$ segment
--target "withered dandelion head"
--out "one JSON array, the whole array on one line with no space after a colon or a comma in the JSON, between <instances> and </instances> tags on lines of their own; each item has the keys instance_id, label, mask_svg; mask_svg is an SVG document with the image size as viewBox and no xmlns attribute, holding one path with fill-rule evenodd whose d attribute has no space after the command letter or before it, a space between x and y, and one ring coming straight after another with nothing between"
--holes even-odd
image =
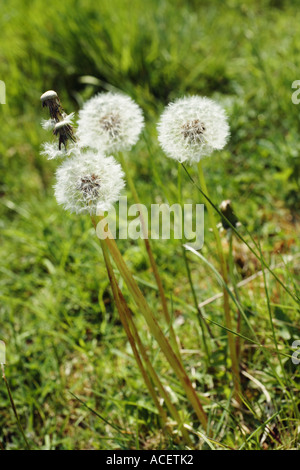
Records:
<instances>
[{"instance_id":1,"label":"withered dandelion head","mask_svg":"<svg viewBox=\"0 0 300 470\"><path fill-rule=\"evenodd\" d=\"M53 134L57 136L58 134L59 138L59 149L60 151L63 144L66 149L68 140L70 140L74 142L76 141L73 130L72 124L72 120L74 116L74 113L69 114L71 115L66 116L65 115L63 120L56 123L53 130Z\"/></svg>"},{"instance_id":2,"label":"withered dandelion head","mask_svg":"<svg viewBox=\"0 0 300 470\"><path fill-rule=\"evenodd\" d=\"M231 229L231 224L233 227L237 227L241 225L235 213L232 205L232 201L228 199L229 200L226 200L222 201L219 207L221 213L226 217L221 219L221 224L225 230Z\"/></svg>"},{"instance_id":3,"label":"withered dandelion head","mask_svg":"<svg viewBox=\"0 0 300 470\"><path fill-rule=\"evenodd\" d=\"M41 95L40 100L41 98L42 106L44 107L48 107L51 119L54 119L56 123L57 122L62 118L62 114L63 112L59 98L56 92L52 90L49 90Z\"/></svg>"}]
</instances>

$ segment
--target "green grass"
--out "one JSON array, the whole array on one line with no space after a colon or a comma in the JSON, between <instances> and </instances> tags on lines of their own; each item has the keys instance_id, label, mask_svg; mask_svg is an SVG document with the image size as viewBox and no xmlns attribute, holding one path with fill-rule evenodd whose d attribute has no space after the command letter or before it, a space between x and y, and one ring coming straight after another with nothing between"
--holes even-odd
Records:
<instances>
[{"instance_id":1,"label":"green grass","mask_svg":"<svg viewBox=\"0 0 300 470\"><path fill-rule=\"evenodd\" d=\"M300 50L298 31L300 16L296 2L274 1L212 1L120 0L96 2L89 0L53 1L46 9L43 1L11 0L1 7L0 79L6 81L7 105L0 105L1 129L0 152L0 202L1 220L0 337L7 345L6 374L23 429L33 449L160 449L183 449L176 428L168 436L161 431L157 414L141 378L114 305L100 247L89 218L72 216L57 206L53 193L54 173L57 164L39 155L41 144L48 135L39 125L45 115L38 99L46 89L54 89L59 93L67 112L76 111L88 97L101 90L119 89L131 95L144 110L147 123L143 137L131 153L131 169L141 201L145 204L177 200L177 166L164 156L158 145L155 127L160 112L169 101L182 95L196 93L214 98L226 108L230 117L231 139L225 150L204 161L203 165L212 199L216 205L229 197L244 227L240 232L252 246L259 241L265 260L271 265L280 265L275 272L286 287L299 294L299 187L300 179L299 108L291 102L292 82L299 78ZM271 397L272 407L269 414L265 408L266 397L261 387L242 374L245 403L242 415L233 407L230 398L232 389L221 300L210 303L203 310L218 343L210 341L210 358L204 352L198 320L178 240L152 242L175 322L175 329L182 342L185 367L200 393L211 400L206 405L214 441L212 447L228 446L232 448L261 449L262 425L271 417L270 427L274 426L275 438L267 438L264 449L293 449L299 447L299 407L300 365L293 365L290 359L292 342L299 337L299 306L268 272L239 289L239 304L231 303L236 316L239 307L245 316L241 327L242 370L263 384ZM187 253L198 301L209 299L222 290L211 266L218 267L214 237L207 230L203 251L204 261ZM154 312L161 313L158 295L142 242L120 241L119 246ZM150 357L164 384L172 389L172 399L188 423L201 432L178 383L148 332L141 317L136 315L140 333L148 346ZM0 381L0 443L6 449L24 449L25 445L12 410L4 381ZM242 243L234 238L234 277L236 283L260 270L262 264ZM183 201L200 202L201 194L183 171ZM209 448L209 444L195 433L194 448ZM197 180L197 168L187 168L193 179ZM135 307L124 286L125 296L134 311ZM289 255L286 267L280 263Z\"/></svg>"}]
</instances>

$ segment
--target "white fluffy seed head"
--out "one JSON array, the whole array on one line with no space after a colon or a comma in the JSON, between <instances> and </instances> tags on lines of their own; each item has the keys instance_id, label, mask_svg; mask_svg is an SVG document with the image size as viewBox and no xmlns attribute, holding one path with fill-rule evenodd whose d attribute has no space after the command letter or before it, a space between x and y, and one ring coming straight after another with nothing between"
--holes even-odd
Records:
<instances>
[{"instance_id":1,"label":"white fluffy seed head","mask_svg":"<svg viewBox=\"0 0 300 470\"><path fill-rule=\"evenodd\" d=\"M55 195L58 203L63 205L64 209L77 214L84 213L97 214L98 211L108 211L119 198L121 192L124 187L124 174L121 167L112 156L106 157L98 152L88 150L83 154L77 155L66 160L62 164L57 170L56 174Z\"/></svg>"},{"instance_id":2,"label":"white fluffy seed head","mask_svg":"<svg viewBox=\"0 0 300 470\"><path fill-rule=\"evenodd\" d=\"M198 161L202 158L210 155L213 151L222 149L225 145L230 134L230 131L226 114L223 108L212 100L205 97L194 96L179 99L172 103L170 103L161 116L158 126L158 139L162 148L168 157L172 158L180 162L187 162L191 164Z\"/></svg>"},{"instance_id":3,"label":"white fluffy seed head","mask_svg":"<svg viewBox=\"0 0 300 470\"><path fill-rule=\"evenodd\" d=\"M109 153L119 151L130 150L133 145L135 145L144 126L144 120L142 112L138 105L128 96L118 93L107 92L99 94L87 101L79 113L77 136L82 147L89 147Z\"/></svg>"}]
</instances>

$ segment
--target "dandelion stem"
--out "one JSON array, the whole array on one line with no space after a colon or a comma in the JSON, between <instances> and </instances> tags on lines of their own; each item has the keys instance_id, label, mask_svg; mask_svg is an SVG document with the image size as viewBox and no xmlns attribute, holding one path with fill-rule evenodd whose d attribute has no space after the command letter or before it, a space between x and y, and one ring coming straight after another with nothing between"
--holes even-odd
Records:
<instances>
[{"instance_id":1,"label":"dandelion stem","mask_svg":"<svg viewBox=\"0 0 300 470\"><path fill-rule=\"evenodd\" d=\"M158 289L161 300L163 311L164 316L170 332L170 341L174 350L178 356L179 360L182 361L180 352L177 341L172 322L168 309L167 300L165 294L163 285L152 250L150 242L148 237L148 233L145 222L142 210L140 210L139 213L145 246ZM134 183L122 152L120 152L120 158L123 168L125 172L129 187L136 204L140 207L140 200Z\"/></svg>"},{"instance_id":2,"label":"dandelion stem","mask_svg":"<svg viewBox=\"0 0 300 470\"><path fill-rule=\"evenodd\" d=\"M157 388L172 416L178 424L180 430L187 445L191 445L191 441L188 433L185 429L179 414L172 402L169 395L163 386L149 359L146 350L143 345L137 329L134 323L131 312L119 287L112 267L107 247L104 241L100 240L107 271L112 288L114 297L120 316L123 325L131 345L135 357L149 391L159 412L162 421L166 426L167 417L165 412L159 402L151 382L144 368L136 347L136 344L147 368L149 374L153 382Z\"/></svg>"},{"instance_id":3,"label":"dandelion stem","mask_svg":"<svg viewBox=\"0 0 300 470\"><path fill-rule=\"evenodd\" d=\"M205 334L204 325L206 326L210 335L212 335L210 328L205 321L201 310L198 305L197 297L192 279L191 273L188 260L186 251L182 242L181 244L182 254L184 259L185 265L190 286L195 306L198 312L198 316L197 316L201 330L203 343L207 358L208 362L210 361L210 355L207 343ZM182 207L182 193L181 172L182 168L180 162L178 165L178 197L180 206ZM182 228L183 226L183 220L182 222Z\"/></svg>"},{"instance_id":4,"label":"dandelion stem","mask_svg":"<svg viewBox=\"0 0 300 470\"><path fill-rule=\"evenodd\" d=\"M27 449L27 450L31 450L28 442L22 427L17 411L12 395L5 373L4 364L1 364L2 373L2 377L5 383L7 390L10 402L16 419L18 427L22 435L26 445Z\"/></svg>"},{"instance_id":5,"label":"dandelion stem","mask_svg":"<svg viewBox=\"0 0 300 470\"><path fill-rule=\"evenodd\" d=\"M158 390L160 394L164 400L169 411L171 415L178 424L179 429L182 433L183 437L188 445L190 445L191 441L178 412L177 408L173 404L169 395L163 386L149 359L149 358L139 336L138 331L133 321L131 313L120 290L119 291L119 295L123 302L124 299L124 311L126 315L129 324L135 341L138 346L140 352L149 372L150 376Z\"/></svg>"},{"instance_id":6,"label":"dandelion stem","mask_svg":"<svg viewBox=\"0 0 300 470\"><path fill-rule=\"evenodd\" d=\"M125 281L137 305L144 317L148 325L151 332L155 338L165 356L178 378L188 398L196 413L199 420L204 428L207 428L208 422L206 414L202 406L199 398L182 364L177 355L172 348L168 340L165 336L132 275L127 266L114 240L108 229L107 237L105 241L122 277Z\"/></svg>"},{"instance_id":7,"label":"dandelion stem","mask_svg":"<svg viewBox=\"0 0 300 470\"><path fill-rule=\"evenodd\" d=\"M233 287L233 291L237 300L240 304L240 298L238 290L238 287L235 279L234 268L233 245L233 233L231 229L229 228L227 232L229 239L229 253L228 257L229 275L231 283ZM239 361L240 354L241 348L241 340L239 336L237 336L236 339L236 350L237 360ZM237 333L240 333L241 329L241 320L242 320L240 311L238 308L237 313Z\"/></svg>"},{"instance_id":8,"label":"dandelion stem","mask_svg":"<svg viewBox=\"0 0 300 470\"><path fill-rule=\"evenodd\" d=\"M235 341L234 337L230 331L232 328L232 322L230 310L229 297L226 287L224 285L223 290L223 296L225 320L226 327L228 328L227 333L229 349L230 354L235 396L236 402L241 403L241 389L239 373L239 365L237 357ZM223 250L219 233L215 219L213 209L205 198L205 201L211 226L214 234L217 246L217 249L221 267L221 274L225 284L228 284L228 274L224 252ZM198 167L199 181L203 192L209 198L208 190L206 184L201 162L199 160Z\"/></svg>"},{"instance_id":9,"label":"dandelion stem","mask_svg":"<svg viewBox=\"0 0 300 470\"><path fill-rule=\"evenodd\" d=\"M167 420L167 416L165 412L159 402L156 395L155 391L143 365L137 349L135 340L129 327L126 316L124 303L120 296L117 283L110 260L108 250L104 241L100 240L102 250L108 275L112 289L115 301L119 312L120 318L126 333L132 349L135 358L144 380L147 387L159 413L162 422L165 426Z\"/></svg>"}]
</instances>

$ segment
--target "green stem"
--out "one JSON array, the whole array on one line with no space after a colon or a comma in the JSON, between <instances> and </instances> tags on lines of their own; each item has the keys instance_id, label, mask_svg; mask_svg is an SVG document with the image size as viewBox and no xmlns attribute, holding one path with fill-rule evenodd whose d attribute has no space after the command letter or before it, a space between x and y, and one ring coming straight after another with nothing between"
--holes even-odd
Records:
<instances>
[{"instance_id":1,"label":"green stem","mask_svg":"<svg viewBox=\"0 0 300 470\"><path fill-rule=\"evenodd\" d=\"M1 363L2 373L2 377L5 383L9 397L12 408L17 422L18 427L22 435L26 445L27 449L27 450L31 450L28 442L22 427L14 402L9 385L5 375L4 365L2 364Z\"/></svg>"},{"instance_id":2,"label":"green stem","mask_svg":"<svg viewBox=\"0 0 300 470\"><path fill-rule=\"evenodd\" d=\"M120 297L117 283L110 260L107 247L104 241L100 240L102 250L108 275L112 289L117 308L119 312L120 318L126 333L132 349L133 353L146 385L154 402L160 416L162 422L165 426L167 419L167 417L165 412L161 406L157 397L155 391L143 365L137 349L135 340L129 327L127 320L123 301Z\"/></svg>"},{"instance_id":3,"label":"green stem","mask_svg":"<svg viewBox=\"0 0 300 470\"><path fill-rule=\"evenodd\" d=\"M234 294L240 304L240 298L237 286L235 279L234 268L233 245L233 233L231 229L229 228L227 232L229 239L229 254L228 258L229 272L230 280L233 287L234 293ZM240 353L241 349L240 338L238 335L236 338L236 352L237 358L239 361ZM237 315L237 333L240 333L241 329L241 314L239 309L238 308Z\"/></svg>"},{"instance_id":4,"label":"green stem","mask_svg":"<svg viewBox=\"0 0 300 470\"><path fill-rule=\"evenodd\" d=\"M206 338L204 327L204 324L212 338L212 334L210 328L205 321L197 299L197 297L192 279L191 273L188 260L186 250L181 242L181 248L184 261L190 286L195 307L198 312L198 316L197 316L199 323L201 331L203 343L207 359L209 363L210 359L210 354L207 343ZM178 198L181 208L183 207L182 198L182 184L181 165L179 162L178 167ZM183 226L183 220L184 218L182 213L182 228ZM185 240L183 237L183 243ZM184 238L184 233L183 236Z\"/></svg>"},{"instance_id":5,"label":"green stem","mask_svg":"<svg viewBox=\"0 0 300 470\"><path fill-rule=\"evenodd\" d=\"M188 398L196 413L199 420L205 429L207 428L208 422L206 414L187 374L181 361L179 360L177 355L170 345L169 341L165 336L132 275L127 266L108 228L107 233L107 237L105 240L111 255L115 262L117 267L127 286L136 304L143 315L150 330L160 347L162 351L178 378Z\"/></svg>"},{"instance_id":6,"label":"green stem","mask_svg":"<svg viewBox=\"0 0 300 470\"><path fill-rule=\"evenodd\" d=\"M163 386L150 361L146 351L143 345L137 329L132 318L132 314L118 285L111 263L107 247L104 241L100 240L107 271L112 288L114 297L120 316L123 325L131 345L131 346L145 382L158 410L163 423L166 425L167 417L165 412L159 402L154 389L149 379L141 361L136 347L137 346L151 378L165 402L173 419L178 423L178 427L187 445L191 446L191 441L178 412L171 400L169 395Z\"/></svg>"},{"instance_id":7,"label":"green stem","mask_svg":"<svg viewBox=\"0 0 300 470\"><path fill-rule=\"evenodd\" d=\"M233 335L228 330L232 330L232 323L230 309L228 290L223 286L223 296L225 320L226 327L228 328L227 333L228 342L231 361L232 372L234 385L235 397L238 403L241 403L241 389L239 373L239 365L236 352L235 340ZM206 198L205 201L211 226L216 240L218 256L220 261L221 269L221 274L225 284L228 284L228 274L225 257L222 246L221 240L215 219L213 209L211 205L207 203ZM200 185L204 194L209 198L208 190L206 184L201 162L198 162L198 172Z\"/></svg>"},{"instance_id":8,"label":"green stem","mask_svg":"<svg viewBox=\"0 0 300 470\"><path fill-rule=\"evenodd\" d=\"M263 275L264 285L267 302L269 319L271 327L273 339L278 359L282 373L282 375L285 381L286 385L285 389L291 400L294 407L295 415L298 420L300 415L298 407L295 401L293 393L290 389L291 387L290 380L287 375L284 366L279 349L272 313L270 301L269 292L267 284L266 274L264 269L262 269ZM261 257L263 256L260 243L258 244L259 248Z\"/></svg>"},{"instance_id":9,"label":"green stem","mask_svg":"<svg viewBox=\"0 0 300 470\"><path fill-rule=\"evenodd\" d=\"M162 282L157 266L151 247L151 245L148 236L148 231L145 222L142 210L139 210L139 216L141 221L141 225L145 247L147 252L150 263L156 282L161 300L163 311L164 316L167 324L170 331L170 341L174 350L178 356L179 360L182 361L181 356L176 337L173 327L171 318L168 309L167 301L164 290ZM134 182L132 178L124 157L123 153L119 153L120 158L126 177L128 184L134 200L137 205L140 206L140 201Z\"/></svg>"},{"instance_id":10,"label":"green stem","mask_svg":"<svg viewBox=\"0 0 300 470\"><path fill-rule=\"evenodd\" d=\"M178 428L182 433L184 439L187 445L191 445L191 441L187 432L177 409L173 404L167 392L163 386L149 359L149 358L139 336L138 331L133 321L132 316L130 310L127 305L121 291L119 291L119 296L123 299L126 306L124 309L127 317L128 323L132 331L133 336L135 341L138 346L139 350L149 372L149 374L160 394L164 400L169 411L174 420L178 423Z\"/></svg>"}]
</instances>

